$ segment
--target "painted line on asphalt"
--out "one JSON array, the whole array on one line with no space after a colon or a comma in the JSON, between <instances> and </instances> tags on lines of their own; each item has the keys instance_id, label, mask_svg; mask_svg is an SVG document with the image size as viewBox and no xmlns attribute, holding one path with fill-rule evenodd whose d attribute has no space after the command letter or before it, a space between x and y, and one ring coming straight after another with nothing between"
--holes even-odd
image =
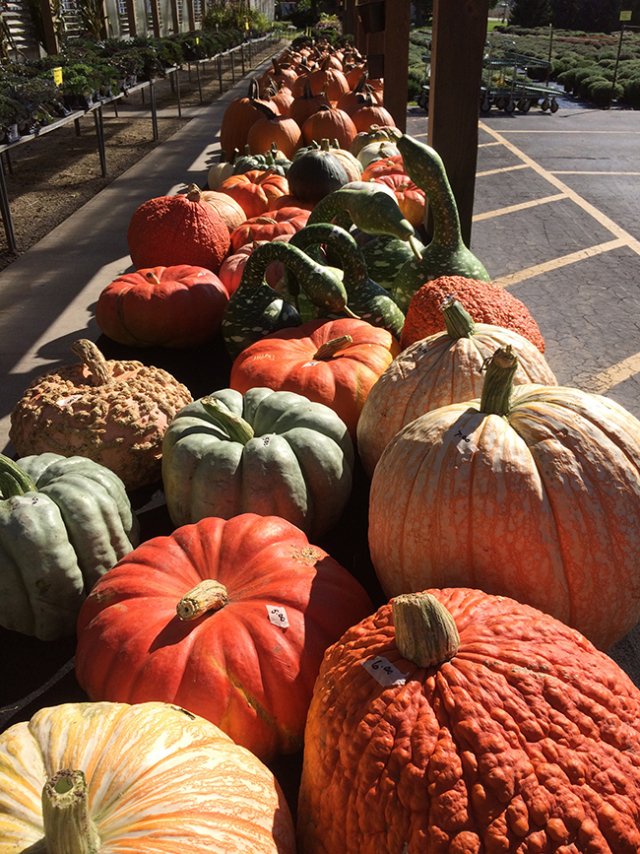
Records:
<instances>
[{"instance_id":1,"label":"painted line on asphalt","mask_svg":"<svg viewBox=\"0 0 640 854\"><path fill-rule=\"evenodd\" d=\"M640 176L640 172L636 171L598 171L576 170L552 170L549 174L558 175L594 175L601 176L605 175L620 176Z\"/></svg>"},{"instance_id":2,"label":"painted line on asphalt","mask_svg":"<svg viewBox=\"0 0 640 854\"><path fill-rule=\"evenodd\" d=\"M557 194L544 197L498 209L493 210L477 214L473 216L473 223L516 212L540 205L556 201L562 200L567 198L565 193Z\"/></svg>"},{"instance_id":3,"label":"painted line on asphalt","mask_svg":"<svg viewBox=\"0 0 640 854\"><path fill-rule=\"evenodd\" d=\"M640 131L634 130L574 130L564 130L560 128L556 129L532 130L514 129L508 129L501 132L507 134L551 134L551 133L588 135L589 134L630 134L635 135L640 134Z\"/></svg>"},{"instance_id":4,"label":"painted line on asphalt","mask_svg":"<svg viewBox=\"0 0 640 854\"><path fill-rule=\"evenodd\" d=\"M483 143L478 144L478 148L482 148L496 146L501 145L502 143L498 141L491 141L493 142Z\"/></svg>"},{"instance_id":5,"label":"painted line on asphalt","mask_svg":"<svg viewBox=\"0 0 640 854\"><path fill-rule=\"evenodd\" d=\"M534 277L612 250L628 246L625 240L620 238L584 249L524 269L493 280L500 287L507 288L513 285Z\"/></svg>"},{"instance_id":6,"label":"painted line on asphalt","mask_svg":"<svg viewBox=\"0 0 640 854\"><path fill-rule=\"evenodd\" d=\"M565 193L567 197L630 248L640 255L640 241L635 238L611 219L554 175L543 167L502 135L480 121L480 127L487 132L497 140L503 142L505 147L546 180L560 191Z\"/></svg>"},{"instance_id":7,"label":"painted line on asphalt","mask_svg":"<svg viewBox=\"0 0 640 854\"><path fill-rule=\"evenodd\" d=\"M593 375L586 380L581 382L581 387L590 392L599 394L603 394L640 372L640 353L636 353L611 366L607 369Z\"/></svg>"},{"instance_id":8,"label":"painted line on asphalt","mask_svg":"<svg viewBox=\"0 0 640 854\"><path fill-rule=\"evenodd\" d=\"M476 178L480 177L484 177L493 175L503 173L529 168L527 164L520 164L511 166L493 169L476 173Z\"/></svg>"}]
</instances>

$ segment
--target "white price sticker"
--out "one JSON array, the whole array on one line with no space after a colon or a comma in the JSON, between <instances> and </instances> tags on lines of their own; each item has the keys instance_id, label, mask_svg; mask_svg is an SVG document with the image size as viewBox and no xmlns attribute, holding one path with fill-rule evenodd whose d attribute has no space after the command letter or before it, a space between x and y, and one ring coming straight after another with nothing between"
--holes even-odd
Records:
<instances>
[{"instance_id":1,"label":"white price sticker","mask_svg":"<svg viewBox=\"0 0 640 854\"><path fill-rule=\"evenodd\" d=\"M289 623L286 611L282 606L268 605L266 607L268 615L269 621L273 624L282 628L289 628Z\"/></svg>"},{"instance_id":2,"label":"white price sticker","mask_svg":"<svg viewBox=\"0 0 640 854\"><path fill-rule=\"evenodd\" d=\"M479 450L479 449L471 437L464 434L459 430L455 433L455 437L459 440L456 446L459 452L464 455L468 454L470 457Z\"/></svg>"},{"instance_id":3,"label":"white price sticker","mask_svg":"<svg viewBox=\"0 0 640 854\"><path fill-rule=\"evenodd\" d=\"M60 398L56 401L56 405L61 408L72 404L83 397L81 394L74 394L66 397Z\"/></svg>"},{"instance_id":4,"label":"white price sticker","mask_svg":"<svg viewBox=\"0 0 640 854\"><path fill-rule=\"evenodd\" d=\"M404 685L406 682L406 675L393 665L389 660L382 656L378 656L361 662L366 671L384 687L396 685Z\"/></svg>"}]
</instances>

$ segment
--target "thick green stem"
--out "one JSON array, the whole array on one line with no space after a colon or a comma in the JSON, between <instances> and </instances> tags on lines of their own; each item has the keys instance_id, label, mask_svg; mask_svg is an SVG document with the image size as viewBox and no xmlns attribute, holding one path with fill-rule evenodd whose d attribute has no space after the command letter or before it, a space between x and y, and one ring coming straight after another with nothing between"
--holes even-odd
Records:
<instances>
[{"instance_id":1,"label":"thick green stem","mask_svg":"<svg viewBox=\"0 0 640 854\"><path fill-rule=\"evenodd\" d=\"M19 467L15 461L0 453L0 496L5 499L31 492L37 492L37 488L35 483L30 476Z\"/></svg>"},{"instance_id":2,"label":"thick green stem","mask_svg":"<svg viewBox=\"0 0 640 854\"><path fill-rule=\"evenodd\" d=\"M510 346L496 350L487 365L486 372L480 404L480 412L487 414L493 414L504 416L509 414L511 396L513 389L513 381L518 365L518 359Z\"/></svg>"},{"instance_id":3,"label":"thick green stem","mask_svg":"<svg viewBox=\"0 0 640 854\"><path fill-rule=\"evenodd\" d=\"M460 638L453 618L449 612L431 593L414 593L397 596L392 601L392 614L395 631L396 647L404 658L422 668L439 666L455 656L460 644Z\"/></svg>"},{"instance_id":4,"label":"thick green stem","mask_svg":"<svg viewBox=\"0 0 640 854\"><path fill-rule=\"evenodd\" d=\"M228 603L228 595L226 587L215 579L204 579L184 596L177 604L176 609L177 616L183 621L193 621L208 611L218 611Z\"/></svg>"},{"instance_id":5,"label":"thick green stem","mask_svg":"<svg viewBox=\"0 0 640 854\"><path fill-rule=\"evenodd\" d=\"M441 306L444 317L447 333L451 339L471 338L475 330L475 325L472 318L457 299L453 296L448 296L444 301Z\"/></svg>"},{"instance_id":6,"label":"thick green stem","mask_svg":"<svg viewBox=\"0 0 640 854\"><path fill-rule=\"evenodd\" d=\"M230 440L245 445L255 436L254 431L252 426L240 416L231 412L223 406L219 400L213 396L208 396L201 399L200 402L207 413L217 424L223 428L228 435Z\"/></svg>"},{"instance_id":7,"label":"thick green stem","mask_svg":"<svg viewBox=\"0 0 640 854\"><path fill-rule=\"evenodd\" d=\"M47 781L42 792L42 810L47 854L98 854L101 847L99 836L89 814L86 781L82 771L65 769L60 771Z\"/></svg>"}]
</instances>

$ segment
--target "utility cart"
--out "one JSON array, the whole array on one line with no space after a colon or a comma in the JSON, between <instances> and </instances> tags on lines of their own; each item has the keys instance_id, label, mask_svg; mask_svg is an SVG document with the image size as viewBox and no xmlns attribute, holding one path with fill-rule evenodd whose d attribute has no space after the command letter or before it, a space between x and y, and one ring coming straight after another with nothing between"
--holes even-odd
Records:
<instances>
[{"instance_id":1,"label":"utility cart","mask_svg":"<svg viewBox=\"0 0 640 854\"><path fill-rule=\"evenodd\" d=\"M557 92L548 86L537 82L541 77L547 80L551 63L518 53L509 46L489 42L487 52L484 59L480 98L480 111L487 114L493 106L509 114L515 111L526 113L534 106L539 106L541 110L555 113L558 109Z\"/></svg>"}]
</instances>

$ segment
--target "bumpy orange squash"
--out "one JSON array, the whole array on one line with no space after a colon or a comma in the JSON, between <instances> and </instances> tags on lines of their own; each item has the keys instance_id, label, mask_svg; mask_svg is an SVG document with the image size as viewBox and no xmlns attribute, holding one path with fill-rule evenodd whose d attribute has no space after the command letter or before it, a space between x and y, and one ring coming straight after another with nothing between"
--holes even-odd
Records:
<instances>
[{"instance_id":1,"label":"bumpy orange squash","mask_svg":"<svg viewBox=\"0 0 640 854\"><path fill-rule=\"evenodd\" d=\"M618 666L575 631L539 611L510 599L468 589L431 589L424 594L400 596L348 631L326 654L316 685L306 727L304 761L298 809L299 850L311 854L485 854L492 852L635 854L640 850L640 693Z\"/></svg>"}]
</instances>

